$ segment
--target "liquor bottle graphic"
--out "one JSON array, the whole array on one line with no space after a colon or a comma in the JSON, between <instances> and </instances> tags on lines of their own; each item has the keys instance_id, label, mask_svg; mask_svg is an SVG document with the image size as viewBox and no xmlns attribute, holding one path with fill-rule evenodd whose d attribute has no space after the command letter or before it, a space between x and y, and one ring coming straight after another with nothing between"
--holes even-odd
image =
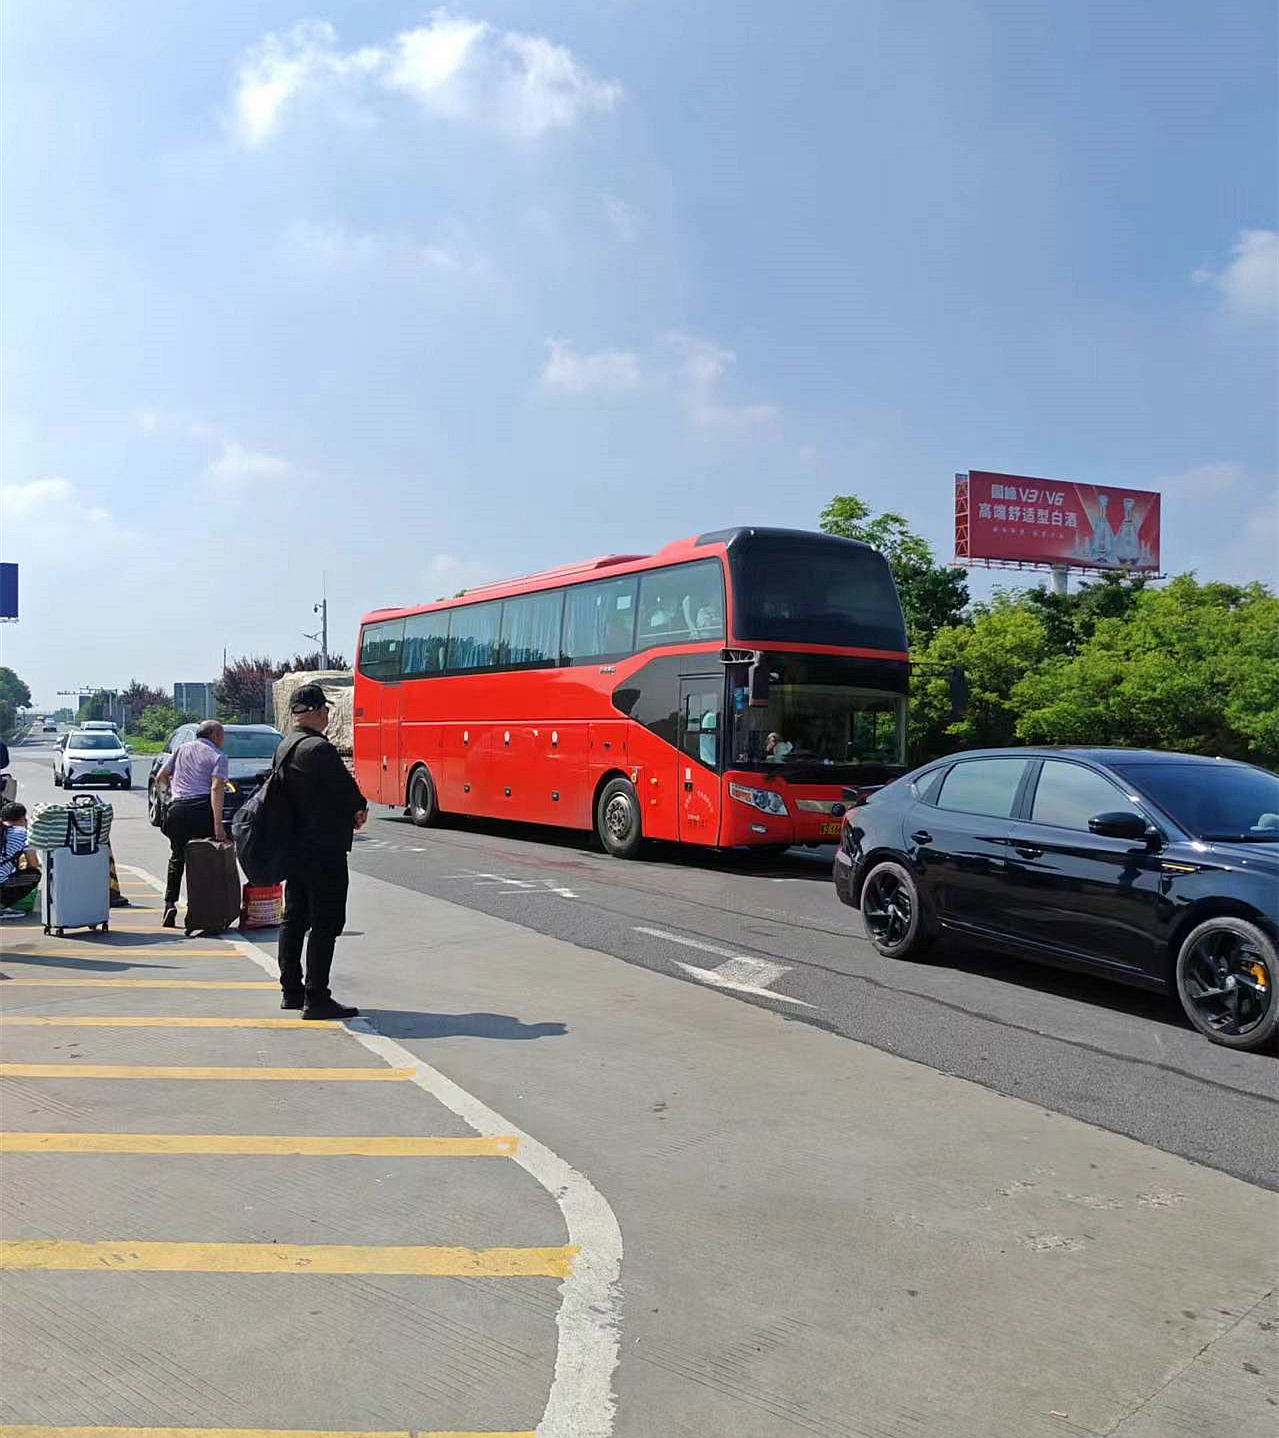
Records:
<instances>
[{"instance_id":1,"label":"liquor bottle graphic","mask_svg":"<svg viewBox=\"0 0 1279 1438\"><path fill-rule=\"evenodd\" d=\"M1134 515L1135 503L1134 498L1125 496L1123 500L1123 518L1115 540L1114 550L1116 559L1120 564L1131 565L1139 563L1142 557L1142 549L1137 522Z\"/></svg>"}]
</instances>

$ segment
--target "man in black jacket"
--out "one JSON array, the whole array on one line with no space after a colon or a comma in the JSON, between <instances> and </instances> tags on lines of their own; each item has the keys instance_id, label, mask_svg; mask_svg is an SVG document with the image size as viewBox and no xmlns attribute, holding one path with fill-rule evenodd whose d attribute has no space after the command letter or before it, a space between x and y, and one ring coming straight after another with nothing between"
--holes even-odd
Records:
<instances>
[{"instance_id":1,"label":"man in black jacket","mask_svg":"<svg viewBox=\"0 0 1279 1438\"><path fill-rule=\"evenodd\" d=\"M358 1009L337 1003L330 994L329 979L335 943L344 925L348 887L348 857L354 832L364 826L368 816L367 803L336 749L324 735L330 714L322 685L310 683L297 690L290 705L296 730L281 745L284 788L294 819L293 845L286 876L286 896L278 947L283 1009L301 1009L303 1019L344 1019L357 1015ZM303 941L308 932L305 979L302 968Z\"/></svg>"}]
</instances>

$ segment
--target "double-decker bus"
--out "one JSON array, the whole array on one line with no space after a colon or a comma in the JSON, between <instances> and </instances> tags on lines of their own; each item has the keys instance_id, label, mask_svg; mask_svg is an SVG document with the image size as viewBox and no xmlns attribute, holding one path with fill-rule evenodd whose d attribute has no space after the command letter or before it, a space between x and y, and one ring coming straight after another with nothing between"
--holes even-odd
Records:
<instances>
[{"instance_id":1,"label":"double-decker bus","mask_svg":"<svg viewBox=\"0 0 1279 1438\"><path fill-rule=\"evenodd\" d=\"M904 770L908 658L903 614L889 568L882 555L864 544L813 532L737 527L674 542L652 556L614 555L468 591L452 601L371 612L361 624L354 694L354 759L357 780L368 799L406 808L423 827L444 812L594 830L609 853L629 858L645 837L715 847L781 847L836 841L848 789L881 784Z\"/></svg>"}]
</instances>

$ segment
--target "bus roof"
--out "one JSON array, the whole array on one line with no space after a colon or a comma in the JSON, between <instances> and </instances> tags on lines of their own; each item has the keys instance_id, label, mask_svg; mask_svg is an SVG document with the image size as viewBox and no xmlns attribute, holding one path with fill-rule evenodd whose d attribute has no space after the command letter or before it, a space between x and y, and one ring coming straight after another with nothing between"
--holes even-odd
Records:
<instances>
[{"instance_id":1,"label":"bus roof","mask_svg":"<svg viewBox=\"0 0 1279 1438\"><path fill-rule=\"evenodd\" d=\"M736 526L673 541L654 554L617 554L603 556L514 578L467 588L459 595L430 602L380 608L365 614L363 622L367 623L492 599L508 598L598 576L600 571L613 569L626 573L645 568L704 557L708 547L719 546L730 549L735 542L755 536L800 537L826 540L830 543L869 548L860 542L811 531L772 527Z\"/></svg>"}]
</instances>

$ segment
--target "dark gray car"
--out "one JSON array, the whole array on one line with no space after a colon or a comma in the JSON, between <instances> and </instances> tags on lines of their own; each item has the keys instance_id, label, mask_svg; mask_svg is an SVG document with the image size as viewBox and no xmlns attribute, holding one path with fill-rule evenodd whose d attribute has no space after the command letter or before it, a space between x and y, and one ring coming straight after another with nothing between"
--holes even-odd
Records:
<instances>
[{"instance_id":1,"label":"dark gray car","mask_svg":"<svg viewBox=\"0 0 1279 1438\"><path fill-rule=\"evenodd\" d=\"M274 753L284 736L271 725L226 724L224 751L228 758L228 786L224 804L223 818L228 828L236 810L258 789L269 771ZM182 744L195 738L198 725L191 723L180 726L170 737L164 751L154 756L147 783L148 813L151 823L158 827L163 824L165 805L156 785L156 777L165 760Z\"/></svg>"}]
</instances>

